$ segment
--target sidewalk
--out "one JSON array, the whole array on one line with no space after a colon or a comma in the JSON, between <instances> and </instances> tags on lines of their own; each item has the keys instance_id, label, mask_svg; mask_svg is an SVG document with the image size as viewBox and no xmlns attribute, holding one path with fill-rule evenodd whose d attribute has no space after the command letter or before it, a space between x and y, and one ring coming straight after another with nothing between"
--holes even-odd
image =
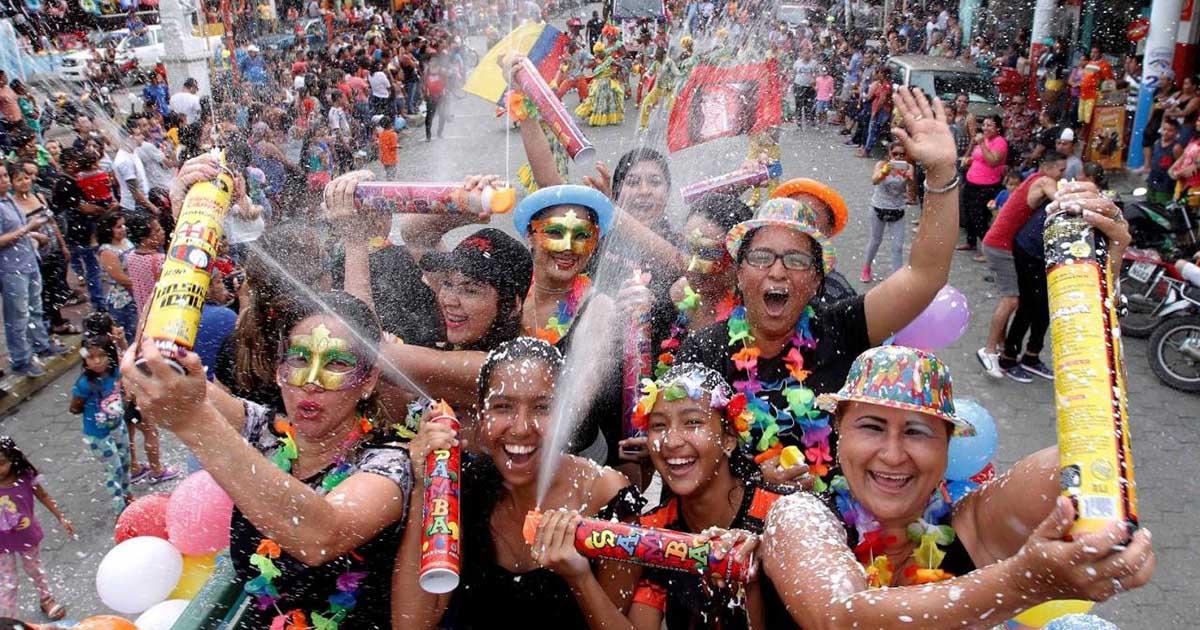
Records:
<instances>
[{"instance_id":1,"label":"sidewalk","mask_svg":"<svg viewBox=\"0 0 1200 630\"><path fill-rule=\"evenodd\" d=\"M8 372L8 362L7 349L4 337L0 334L0 364L5 370L3 378L0 378L0 418L5 417L23 402L52 383L61 375L79 365L81 357L78 351L82 340L82 335L56 335L59 341L72 350L63 355L42 361L47 374L37 378L28 378L14 375ZM91 311L90 304L85 301L78 305L63 307L62 312L65 318L82 329L81 319Z\"/></svg>"}]
</instances>

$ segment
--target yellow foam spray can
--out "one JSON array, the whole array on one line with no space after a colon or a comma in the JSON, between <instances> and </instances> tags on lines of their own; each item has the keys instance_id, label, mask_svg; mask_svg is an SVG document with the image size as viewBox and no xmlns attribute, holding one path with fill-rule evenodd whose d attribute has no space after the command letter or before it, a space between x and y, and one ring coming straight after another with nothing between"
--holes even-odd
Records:
<instances>
[{"instance_id":1,"label":"yellow foam spray can","mask_svg":"<svg viewBox=\"0 0 1200 630\"><path fill-rule=\"evenodd\" d=\"M1107 244L1081 217L1060 212L1048 216L1044 234L1054 367L1061 491L1075 504L1076 520L1070 533L1077 534L1102 530L1114 521L1125 521L1135 528L1138 523L1136 494L1126 401L1126 388L1120 332L1116 311L1117 290L1108 266Z\"/></svg>"},{"instance_id":2,"label":"yellow foam spray can","mask_svg":"<svg viewBox=\"0 0 1200 630\"><path fill-rule=\"evenodd\" d=\"M142 336L150 338L161 353L178 369L183 369L175 360L194 345L217 254L218 245L223 235L223 221L231 205L234 186L233 174L224 168L215 179L194 184L186 195L147 314Z\"/></svg>"}]
</instances>

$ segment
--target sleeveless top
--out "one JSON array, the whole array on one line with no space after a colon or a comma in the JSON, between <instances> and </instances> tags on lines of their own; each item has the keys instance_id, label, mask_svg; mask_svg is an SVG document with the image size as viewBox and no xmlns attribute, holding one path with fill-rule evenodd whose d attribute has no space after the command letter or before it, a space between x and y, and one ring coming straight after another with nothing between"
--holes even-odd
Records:
<instances>
[{"instance_id":1,"label":"sleeveless top","mask_svg":"<svg viewBox=\"0 0 1200 630\"><path fill-rule=\"evenodd\" d=\"M343 621L340 627L358 630L387 630L391 628L391 583L395 557L404 530L406 515L401 515L397 522L386 527L358 548L319 566L309 567L284 551L275 562L282 574L273 581L282 598L277 604L279 611L301 609L308 614L315 612L324 613L329 607L328 597L337 593L336 582L346 571L366 571L357 591L357 604ZM377 438L361 445L347 462L351 464L350 474L365 472L379 475L396 483L406 498L412 489L411 469L406 449L400 444ZM231 526L230 555L240 587L260 574L248 561L264 536L235 506ZM246 421L241 435L259 451L268 456L278 448L281 436L276 434L272 425L276 415L269 408L246 401ZM252 604L241 619L238 628L267 628L279 612L274 608L262 611ZM301 481L318 492L323 493L321 485L326 473L336 467L335 462L317 474ZM261 465L273 465L265 461Z\"/></svg>"},{"instance_id":2,"label":"sleeveless top","mask_svg":"<svg viewBox=\"0 0 1200 630\"><path fill-rule=\"evenodd\" d=\"M121 285L108 272L103 272L101 276L102 290L110 309L122 309L132 302L134 298L127 288ZM107 243L100 245L99 251L110 251L117 255L124 269L126 256L133 249L133 245L126 239L120 247Z\"/></svg>"},{"instance_id":3,"label":"sleeveless top","mask_svg":"<svg viewBox=\"0 0 1200 630\"><path fill-rule=\"evenodd\" d=\"M649 606L663 613L665 626L669 630L697 628L749 629L747 610L744 606L730 605L734 594L728 590L719 592L707 587L703 577L676 571L646 568L635 591L633 602ZM756 477L745 482L745 490L741 504L730 527L761 534L768 511L779 498L791 493L791 489L772 486ZM684 519L678 497L672 496L658 507L640 518L639 525L695 533L697 529L689 526ZM768 580L760 578L767 628L791 628L795 626L773 586Z\"/></svg>"},{"instance_id":4,"label":"sleeveless top","mask_svg":"<svg viewBox=\"0 0 1200 630\"><path fill-rule=\"evenodd\" d=\"M908 192L908 180L901 176L890 173L874 186L871 201L871 205L876 208L885 209L903 209L907 206Z\"/></svg>"},{"instance_id":5,"label":"sleeveless top","mask_svg":"<svg viewBox=\"0 0 1200 630\"><path fill-rule=\"evenodd\" d=\"M490 519L502 490L503 479L489 456L464 454L461 489L463 539L467 541L490 541L463 546L464 554L460 587L456 589L439 627L460 629L553 627L561 629L586 629L588 624L569 587L563 579L548 569L540 568L522 573L515 573L497 564ZM628 485L597 513L597 518L624 520L637 516L644 501L634 485Z\"/></svg>"}]
</instances>

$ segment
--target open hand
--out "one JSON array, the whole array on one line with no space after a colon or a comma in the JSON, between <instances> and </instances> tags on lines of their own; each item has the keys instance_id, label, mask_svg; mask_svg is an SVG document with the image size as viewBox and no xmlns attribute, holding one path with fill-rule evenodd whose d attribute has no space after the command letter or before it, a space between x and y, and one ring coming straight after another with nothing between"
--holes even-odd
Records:
<instances>
[{"instance_id":1,"label":"open hand","mask_svg":"<svg viewBox=\"0 0 1200 630\"><path fill-rule=\"evenodd\" d=\"M936 97L931 102L919 88L902 88L894 90L894 105L903 118L904 128L893 127L893 134L904 146L908 156L914 161L923 165L930 173L940 170L952 178L956 157L956 146L948 125L945 109L941 100ZM935 184L940 185L947 182L939 179Z\"/></svg>"},{"instance_id":2,"label":"open hand","mask_svg":"<svg viewBox=\"0 0 1200 630\"><path fill-rule=\"evenodd\" d=\"M607 166L602 161L597 161L595 167L598 175L585 175L583 178L583 183L599 191L615 203L618 201L613 197L612 179L611 174Z\"/></svg>"}]
</instances>

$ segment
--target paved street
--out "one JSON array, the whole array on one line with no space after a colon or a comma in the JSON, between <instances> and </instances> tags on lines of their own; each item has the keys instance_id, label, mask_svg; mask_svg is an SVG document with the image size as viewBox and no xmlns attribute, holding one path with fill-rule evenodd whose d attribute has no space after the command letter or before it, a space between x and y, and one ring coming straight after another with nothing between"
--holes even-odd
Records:
<instances>
[{"instance_id":1,"label":"paved street","mask_svg":"<svg viewBox=\"0 0 1200 630\"><path fill-rule=\"evenodd\" d=\"M1148 368L1145 342L1130 339L1126 346L1132 420L1142 522L1153 530L1159 565L1154 581L1147 587L1097 608L1099 613L1124 628L1181 628L1196 616L1196 584L1200 582L1200 552L1192 542L1200 498L1200 424L1197 420L1198 398L1173 392L1160 384ZM87 454L80 437L78 419L66 412L66 397L76 373L69 373L3 421L3 431L13 436L41 469L47 488L63 505L80 530L80 540L67 541L43 511L42 522L49 529L42 553L63 603L71 606L74 619L103 611L93 590L96 564L111 545L112 520L100 481L100 466ZM983 375L973 355L982 342L991 310L993 285L984 281L985 265L972 262L968 254L958 253L950 282L968 296L973 313L970 329L959 342L941 353L955 372L958 396L975 398L995 416L1001 430L999 465L1004 469L1019 457L1055 442L1052 385L1041 379L1025 386L1008 380L994 382ZM407 131L401 137L401 178L412 180L457 179L469 173L493 173L512 177L524 158L517 133L507 134L490 106L472 98L452 103L455 119L446 126L445 138L425 144L420 128ZM848 229L837 240L840 268L847 277L857 278L868 229L867 219L871 162L856 158L833 129L801 132L790 127L783 134L785 176L807 175L826 181L844 192L852 210ZM735 138L691 149L671 157L674 187L733 169L744 159L745 138ZM637 144L633 119L622 127L587 131L604 161L613 166L619 153ZM183 456L176 443L167 438L170 463L182 466ZM22 598L27 610L35 610L32 585L25 584ZM661 120L650 144L661 147ZM876 272L888 269L881 255Z\"/></svg>"}]
</instances>

